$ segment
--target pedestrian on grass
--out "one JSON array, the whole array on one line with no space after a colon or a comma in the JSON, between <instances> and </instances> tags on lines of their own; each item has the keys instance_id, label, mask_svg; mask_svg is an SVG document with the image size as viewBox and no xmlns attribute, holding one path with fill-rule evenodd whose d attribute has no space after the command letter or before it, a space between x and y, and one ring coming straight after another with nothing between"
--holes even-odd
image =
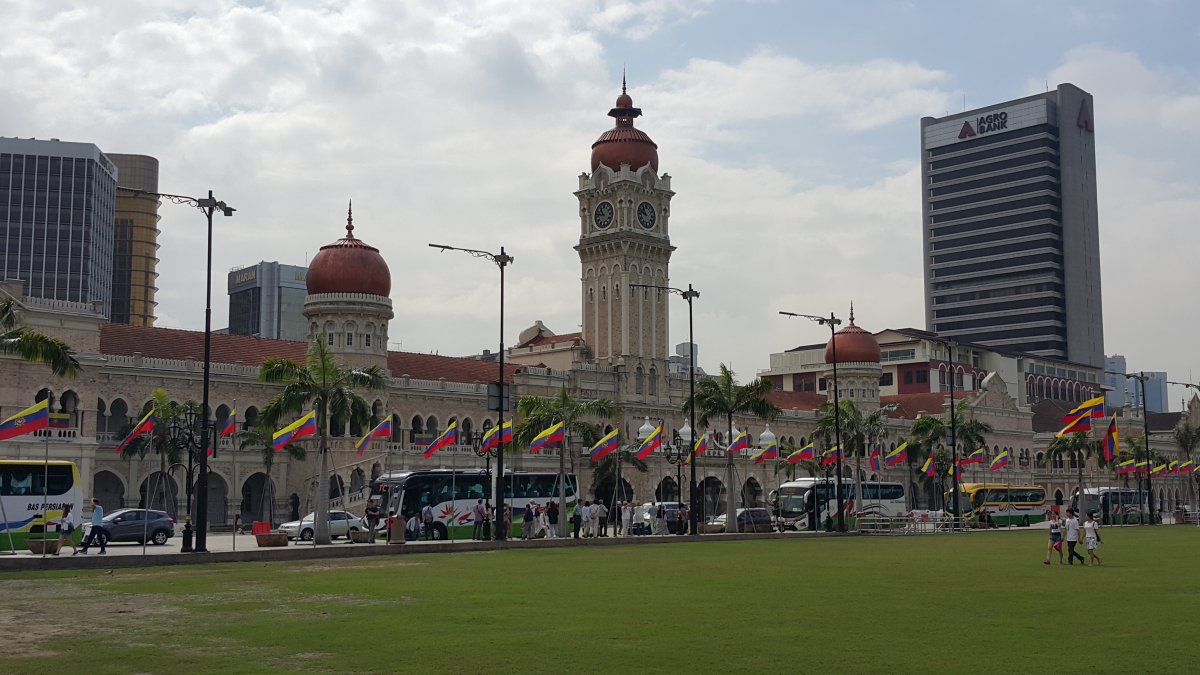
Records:
<instances>
[{"instance_id":1,"label":"pedestrian on grass","mask_svg":"<svg viewBox=\"0 0 1200 675\"><path fill-rule=\"evenodd\" d=\"M1066 530L1066 540L1068 548L1068 564L1073 565L1075 559L1079 559L1082 565L1087 565L1086 559L1075 550L1079 542L1080 525L1074 509L1067 509L1068 518L1065 524Z\"/></svg>"},{"instance_id":2,"label":"pedestrian on grass","mask_svg":"<svg viewBox=\"0 0 1200 675\"><path fill-rule=\"evenodd\" d=\"M370 533L370 543L375 544L375 535L381 516L381 509L376 503L374 499L370 499L364 509L364 514Z\"/></svg>"},{"instance_id":3,"label":"pedestrian on grass","mask_svg":"<svg viewBox=\"0 0 1200 675\"><path fill-rule=\"evenodd\" d=\"M427 503L421 511L421 520L423 524L424 535L426 540L430 540L434 539L434 513L431 504Z\"/></svg>"},{"instance_id":4,"label":"pedestrian on grass","mask_svg":"<svg viewBox=\"0 0 1200 675\"><path fill-rule=\"evenodd\" d=\"M1052 510L1049 517L1049 537L1044 564L1049 565L1052 553L1052 551L1058 551L1059 565L1063 565L1062 536L1062 523L1057 512Z\"/></svg>"},{"instance_id":5,"label":"pedestrian on grass","mask_svg":"<svg viewBox=\"0 0 1200 675\"><path fill-rule=\"evenodd\" d=\"M103 526L104 511L98 499L94 498L91 501L92 506L91 527L87 537L83 543L82 547L76 550L73 555L77 553L86 555L87 551L91 544L98 541L100 548L99 555L105 555L108 534Z\"/></svg>"},{"instance_id":6,"label":"pedestrian on grass","mask_svg":"<svg viewBox=\"0 0 1200 675\"><path fill-rule=\"evenodd\" d=\"M666 515L664 505L660 503L655 507L655 534L663 535L667 533L666 524Z\"/></svg>"},{"instance_id":7,"label":"pedestrian on grass","mask_svg":"<svg viewBox=\"0 0 1200 675\"><path fill-rule=\"evenodd\" d=\"M590 538L594 533L592 522L591 500L585 501L580 511L581 524L582 530L582 538Z\"/></svg>"},{"instance_id":8,"label":"pedestrian on grass","mask_svg":"<svg viewBox=\"0 0 1200 675\"><path fill-rule=\"evenodd\" d=\"M634 519L635 509L634 504L630 501L626 501L624 504L622 518L624 522L623 529L624 536L630 536L636 534L635 529L636 524Z\"/></svg>"},{"instance_id":9,"label":"pedestrian on grass","mask_svg":"<svg viewBox=\"0 0 1200 675\"><path fill-rule=\"evenodd\" d=\"M503 511L503 519L505 535L506 537L511 535L513 516L511 503L505 503Z\"/></svg>"},{"instance_id":10,"label":"pedestrian on grass","mask_svg":"<svg viewBox=\"0 0 1200 675\"><path fill-rule=\"evenodd\" d=\"M472 510L473 530L472 540L480 540L483 536L484 522L486 518L486 510L483 503L483 499L479 498L474 506Z\"/></svg>"},{"instance_id":11,"label":"pedestrian on grass","mask_svg":"<svg viewBox=\"0 0 1200 675\"><path fill-rule=\"evenodd\" d=\"M545 516L548 524L548 537L555 538L558 536L559 509L557 501L552 501L547 507Z\"/></svg>"},{"instance_id":12,"label":"pedestrian on grass","mask_svg":"<svg viewBox=\"0 0 1200 675\"><path fill-rule=\"evenodd\" d=\"M74 542L73 533L76 527L75 520L71 504L65 504L63 511L63 515L58 524L59 546L58 551L53 555L59 555L65 545L68 544L73 548L73 556L78 550Z\"/></svg>"},{"instance_id":13,"label":"pedestrian on grass","mask_svg":"<svg viewBox=\"0 0 1200 675\"><path fill-rule=\"evenodd\" d=\"M608 511L603 502L603 500L597 500L595 507L595 517L598 528L598 536L603 537L607 537L607 521Z\"/></svg>"},{"instance_id":14,"label":"pedestrian on grass","mask_svg":"<svg viewBox=\"0 0 1200 675\"><path fill-rule=\"evenodd\" d=\"M533 502L528 502L524 508L522 520L522 539L528 540L532 538L533 528L535 516Z\"/></svg>"},{"instance_id":15,"label":"pedestrian on grass","mask_svg":"<svg viewBox=\"0 0 1200 675\"><path fill-rule=\"evenodd\" d=\"M1102 564L1102 559L1096 554L1096 550L1101 541L1099 532L1100 528L1099 523L1094 520L1093 514L1089 512L1086 517L1086 521L1083 525L1086 546L1089 556L1089 562L1094 561L1098 565Z\"/></svg>"}]
</instances>

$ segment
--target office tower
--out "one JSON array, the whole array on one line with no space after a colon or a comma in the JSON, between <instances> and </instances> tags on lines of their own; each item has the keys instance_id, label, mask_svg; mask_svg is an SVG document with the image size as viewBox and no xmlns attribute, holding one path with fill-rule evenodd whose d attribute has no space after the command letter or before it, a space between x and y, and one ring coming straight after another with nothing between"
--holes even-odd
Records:
<instances>
[{"instance_id":1,"label":"office tower","mask_svg":"<svg viewBox=\"0 0 1200 675\"><path fill-rule=\"evenodd\" d=\"M935 333L997 348L1022 351L1098 367L1104 364L1092 95L1070 84L1062 84L1052 91L940 118L921 119L922 206L927 328Z\"/></svg>"},{"instance_id":2,"label":"office tower","mask_svg":"<svg viewBox=\"0 0 1200 675\"><path fill-rule=\"evenodd\" d=\"M117 193L115 204L115 217L111 322L142 326L153 326L155 318L155 293L157 289L158 213L159 199L155 196L122 190ZM150 193L158 193L158 160L150 156L112 153L107 156L118 167L119 187Z\"/></svg>"},{"instance_id":3,"label":"office tower","mask_svg":"<svg viewBox=\"0 0 1200 675\"><path fill-rule=\"evenodd\" d=\"M229 304L229 333L237 335L251 335L264 338L294 340L307 340L309 331L303 312L305 299L308 293L306 283L307 268L263 261L257 264L229 272L228 280Z\"/></svg>"}]
</instances>

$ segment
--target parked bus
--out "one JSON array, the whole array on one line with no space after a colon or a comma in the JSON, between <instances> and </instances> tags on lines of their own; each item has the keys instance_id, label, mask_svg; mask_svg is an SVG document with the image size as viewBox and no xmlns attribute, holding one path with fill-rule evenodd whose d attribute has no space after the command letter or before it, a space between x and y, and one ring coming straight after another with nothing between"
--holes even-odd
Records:
<instances>
[{"instance_id":1,"label":"parked bus","mask_svg":"<svg viewBox=\"0 0 1200 675\"><path fill-rule=\"evenodd\" d=\"M385 474L372 481L370 498L375 499L387 515L401 514L408 519L420 513L428 503L434 510L434 535L436 539L470 539L473 533L473 508L481 497L488 506L493 505L490 474L482 469L397 471ZM545 505L558 500L558 472L505 472L504 476L505 500L511 507L513 515L512 537L520 534L522 524L521 513L530 501ZM577 496L577 482L574 474L568 472L565 477L565 490L568 514L572 512Z\"/></svg>"},{"instance_id":2,"label":"parked bus","mask_svg":"<svg viewBox=\"0 0 1200 675\"><path fill-rule=\"evenodd\" d=\"M23 549L29 539L57 539L57 526L47 526L47 520L56 524L62 516L64 505L71 504L77 523L82 522L82 496L80 474L75 463L67 461L51 461L47 463L34 460L0 460L0 550ZM82 534L82 528L77 528L75 536L77 543Z\"/></svg>"},{"instance_id":3,"label":"parked bus","mask_svg":"<svg viewBox=\"0 0 1200 675\"><path fill-rule=\"evenodd\" d=\"M771 496L776 517L781 529L805 530L815 528L810 519L815 507L819 515L815 524L822 527L827 519L837 520L836 479L818 478L799 478L782 484ZM847 528L857 527L857 516L903 517L908 513L903 484L888 482L862 482L863 497L860 501L856 497L856 484L853 480L843 479L842 486Z\"/></svg>"},{"instance_id":4,"label":"parked bus","mask_svg":"<svg viewBox=\"0 0 1200 675\"><path fill-rule=\"evenodd\" d=\"M1131 488L1109 487L1085 488L1081 497L1077 492L1072 496L1071 505L1077 512L1093 514L1104 525L1149 522L1149 511L1145 491Z\"/></svg>"},{"instance_id":5,"label":"parked bus","mask_svg":"<svg viewBox=\"0 0 1200 675\"><path fill-rule=\"evenodd\" d=\"M960 488L961 493L960 502L963 506L962 519L968 522L982 522L994 525L1012 525L1027 526L1045 521L1047 516L1045 501L1045 489L1040 486L1014 485L989 483L961 483ZM947 490L945 503L947 512L954 514L957 510L952 502L951 493Z\"/></svg>"}]
</instances>

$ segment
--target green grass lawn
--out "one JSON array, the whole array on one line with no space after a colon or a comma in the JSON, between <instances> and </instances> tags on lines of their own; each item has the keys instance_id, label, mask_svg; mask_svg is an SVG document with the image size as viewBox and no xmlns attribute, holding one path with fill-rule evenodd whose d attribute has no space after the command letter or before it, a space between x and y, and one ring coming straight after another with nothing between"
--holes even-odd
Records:
<instances>
[{"instance_id":1,"label":"green grass lawn","mask_svg":"<svg viewBox=\"0 0 1200 675\"><path fill-rule=\"evenodd\" d=\"M0 672L397 672L642 673L669 672L1196 672L1200 592L1194 571L1200 548L1200 529L1183 527L1109 528L1102 551L1104 567L1043 566L1044 531L937 536L687 543L386 557L351 561L233 564L90 572L0 575L0 624L6 637Z\"/></svg>"}]
</instances>

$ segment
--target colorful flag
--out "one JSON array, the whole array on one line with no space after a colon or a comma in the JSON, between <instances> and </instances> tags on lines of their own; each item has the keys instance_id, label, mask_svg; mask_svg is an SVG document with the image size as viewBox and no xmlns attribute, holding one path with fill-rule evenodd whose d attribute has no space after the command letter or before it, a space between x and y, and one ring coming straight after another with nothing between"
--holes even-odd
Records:
<instances>
[{"instance_id":1,"label":"colorful flag","mask_svg":"<svg viewBox=\"0 0 1200 675\"><path fill-rule=\"evenodd\" d=\"M747 431L741 431L734 439L728 448L728 452L732 453L749 449L749 439Z\"/></svg>"},{"instance_id":2,"label":"colorful flag","mask_svg":"<svg viewBox=\"0 0 1200 675\"><path fill-rule=\"evenodd\" d=\"M871 451L869 461L871 471L877 473L881 471L882 457L882 453L881 449L877 448Z\"/></svg>"},{"instance_id":3,"label":"colorful flag","mask_svg":"<svg viewBox=\"0 0 1200 675\"><path fill-rule=\"evenodd\" d=\"M273 447L276 452L281 451L287 444L304 437L315 435L318 431L314 409L308 413L287 426L273 433Z\"/></svg>"},{"instance_id":4,"label":"colorful flag","mask_svg":"<svg viewBox=\"0 0 1200 675\"><path fill-rule=\"evenodd\" d=\"M1190 460L1188 460L1183 462L1179 465L1178 469L1180 473L1188 473L1194 470L1193 462Z\"/></svg>"},{"instance_id":5,"label":"colorful flag","mask_svg":"<svg viewBox=\"0 0 1200 675\"><path fill-rule=\"evenodd\" d=\"M963 465L979 463L983 463L986 459L986 447L978 449L961 459L961 464Z\"/></svg>"},{"instance_id":6,"label":"colorful flag","mask_svg":"<svg viewBox=\"0 0 1200 675\"><path fill-rule=\"evenodd\" d=\"M1167 465L1165 464L1161 464L1154 467L1150 472L1151 477L1158 476L1165 472Z\"/></svg>"},{"instance_id":7,"label":"colorful flag","mask_svg":"<svg viewBox=\"0 0 1200 675\"><path fill-rule=\"evenodd\" d=\"M991 462L989 468L990 471L996 471L1006 467L1009 463L1009 454L1007 450L1002 450Z\"/></svg>"},{"instance_id":8,"label":"colorful flag","mask_svg":"<svg viewBox=\"0 0 1200 675\"><path fill-rule=\"evenodd\" d=\"M152 407L150 411L138 422L130 432L118 445L115 451L118 455L131 443L133 439L145 433L153 435L155 420L155 409Z\"/></svg>"},{"instance_id":9,"label":"colorful flag","mask_svg":"<svg viewBox=\"0 0 1200 675\"><path fill-rule=\"evenodd\" d=\"M637 459L644 460L662 446L662 426L660 425L654 429L654 431L642 441L636 454Z\"/></svg>"},{"instance_id":10,"label":"colorful flag","mask_svg":"<svg viewBox=\"0 0 1200 675\"><path fill-rule=\"evenodd\" d=\"M536 436L530 444L529 451L534 454L539 453L541 449L562 445L565 437L563 422L558 422L544 430Z\"/></svg>"},{"instance_id":11,"label":"colorful flag","mask_svg":"<svg viewBox=\"0 0 1200 675\"><path fill-rule=\"evenodd\" d=\"M481 448L482 451L492 451L497 449L501 441L505 444L512 444L512 420L507 420L500 426L493 426L488 429L483 438Z\"/></svg>"},{"instance_id":12,"label":"colorful flag","mask_svg":"<svg viewBox=\"0 0 1200 675\"><path fill-rule=\"evenodd\" d=\"M815 458L815 452L813 443L809 443L803 447L789 454L785 461L789 464L795 464L801 461L812 460Z\"/></svg>"},{"instance_id":13,"label":"colorful flag","mask_svg":"<svg viewBox=\"0 0 1200 675\"><path fill-rule=\"evenodd\" d=\"M1098 396L1082 403L1067 414L1071 416L1084 415L1094 418L1102 418L1105 416L1104 409L1105 396Z\"/></svg>"},{"instance_id":14,"label":"colorful flag","mask_svg":"<svg viewBox=\"0 0 1200 675\"><path fill-rule=\"evenodd\" d=\"M1090 415L1085 413L1077 416L1067 415L1062 418L1066 425L1060 431L1056 433L1056 438L1060 438L1070 433L1081 432L1089 432L1091 429L1091 419Z\"/></svg>"},{"instance_id":15,"label":"colorful flag","mask_svg":"<svg viewBox=\"0 0 1200 675\"><path fill-rule=\"evenodd\" d=\"M424 459L429 459L438 451L444 448L457 444L457 421L454 421L435 439L426 448L423 454Z\"/></svg>"},{"instance_id":16,"label":"colorful flag","mask_svg":"<svg viewBox=\"0 0 1200 675\"><path fill-rule=\"evenodd\" d=\"M363 455L366 448L373 439L390 437L392 430L391 418L389 417L383 420L356 443L355 448L359 456Z\"/></svg>"},{"instance_id":17,"label":"colorful flag","mask_svg":"<svg viewBox=\"0 0 1200 675\"><path fill-rule=\"evenodd\" d=\"M615 428L598 441L590 450L590 457L593 462L597 462L614 451L619 447L620 441L619 429Z\"/></svg>"},{"instance_id":18,"label":"colorful flag","mask_svg":"<svg viewBox=\"0 0 1200 675\"><path fill-rule=\"evenodd\" d=\"M706 452L709 446L709 438L706 433L695 441L693 449L693 455L697 456Z\"/></svg>"},{"instance_id":19,"label":"colorful flag","mask_svg":"<svg viewBox=\"0 0 1200 675\"><path fill-rule=\"evenodd\" d=\"M936 467L933 453L932 450L921 468L921 472L928 477L934 477L936 473Z\"/></svg>"},{"instance_id":20,"label":"colorful flag","mask_svg":"<svg viewBox=\"0 0 1200 675\"><path fill-rule=\"evenodd\" d=\"M237 431L237 413L236 408L230 412L224 425L219 432L218 437L224 437L232 435Z\"/></svg>"},{"instance_id":21,"label":"colorful flag","mask_svg":"<svg viewBox=\"0 0 1200 675\"><path fill-rule=\"evenodd\" d=\"M1147 473L1150 468L1150 464L1148 460L1141 460L1136 463L1136 473Z\"/></svg>"},{"instance_id":22,"label":"colorful flag","mask_svg":"<svg viewBox=\"0 0 1200 675\"><path fill-rule=\"evenodd\" d=\"M961 462L957 465L953 465L949 468L948 466L947 475L952 477L956 480L961 480L962 474Z\"/></svg>"},{"instance_id":23,"label":"colorful flag","mask_svg":"<svg viewBox=\"0 0 1200 675\"><path fill-rule=\"evenodd\" d=\"M1128 459L1118 463L1114 468L1114 472L1117 474L1129 474L1135 471L1135 459Z\"/></svg>"},{"instance_id":24,"label":"colorful flag","mask_svg":"<svg viewBox=\"0 0 1200 675\"><path fill-rule=\"evenodd\" d=\"M0 440L4 440L27 434L45 428L49 425L49 414L48 409L49 397L13 415L0 424Z\"/></svg>"},{"instance_id":25,"label":"colorful flag","mask_svg":"<svg viewBox=\"0 0 1200 675\"><path fill-rule=\"evenodd\" d=\"M831 448L822 454L821 462L821 466L828 466L833 464L844 457L839 445L836 445L832 448Z\"/></svg>"},{"instance_id":26,"label":"colorful flag","mask_svg":"<svg viewBox=\"0 0 1200 675\"><path fill-rule=\"evenodd\" d=\"M888 467L892 467L899 463L907 460L907 451L908 441L905 441L899 446L887 454L885 458L885 462Z\"/></svg>"},{"instance_id":27,"label":"colorful flag","mask_svg":"<svg viewBox=\"0 0 1200 675\"><path fill-rule=\"evenodd\" d=\"M48 413L48 428L69 428L71 424L71 415L68 413Z\"/></svg>"},{"instance_id":28,"label":"colorful flag","mask_svg":"<svg viewBox=\"0 0 1200 675\"><path fill-rule=\"evenodd\" d=\"M1167 473L1178 473L1178 461L1172 459L1167 466Z\"/></svg>"},{"instance_id":29,"label":"colorful flag","mask_svg":"<svg viewBox=\"0 0 1200 675\"><path fill-rule=\"evenodd\" d=\"M1119 440L1118 429L1116 421L1116 415L1114 414L1107 429L1103 443L1103 456L1106 462L1112 462L1119 451Z\"/></svg>"},{"instance_id":30,"label":"colorful flag","mask_svg":"<svg viewBox=\"0 0 1200 675\"><path fill-rule=\"evenodd\" d=\"M773 442L752 456L754 464L761 464L770 459L774 459L778 457L778 446L777 442Z\"/></svg>"}]
</instances>

